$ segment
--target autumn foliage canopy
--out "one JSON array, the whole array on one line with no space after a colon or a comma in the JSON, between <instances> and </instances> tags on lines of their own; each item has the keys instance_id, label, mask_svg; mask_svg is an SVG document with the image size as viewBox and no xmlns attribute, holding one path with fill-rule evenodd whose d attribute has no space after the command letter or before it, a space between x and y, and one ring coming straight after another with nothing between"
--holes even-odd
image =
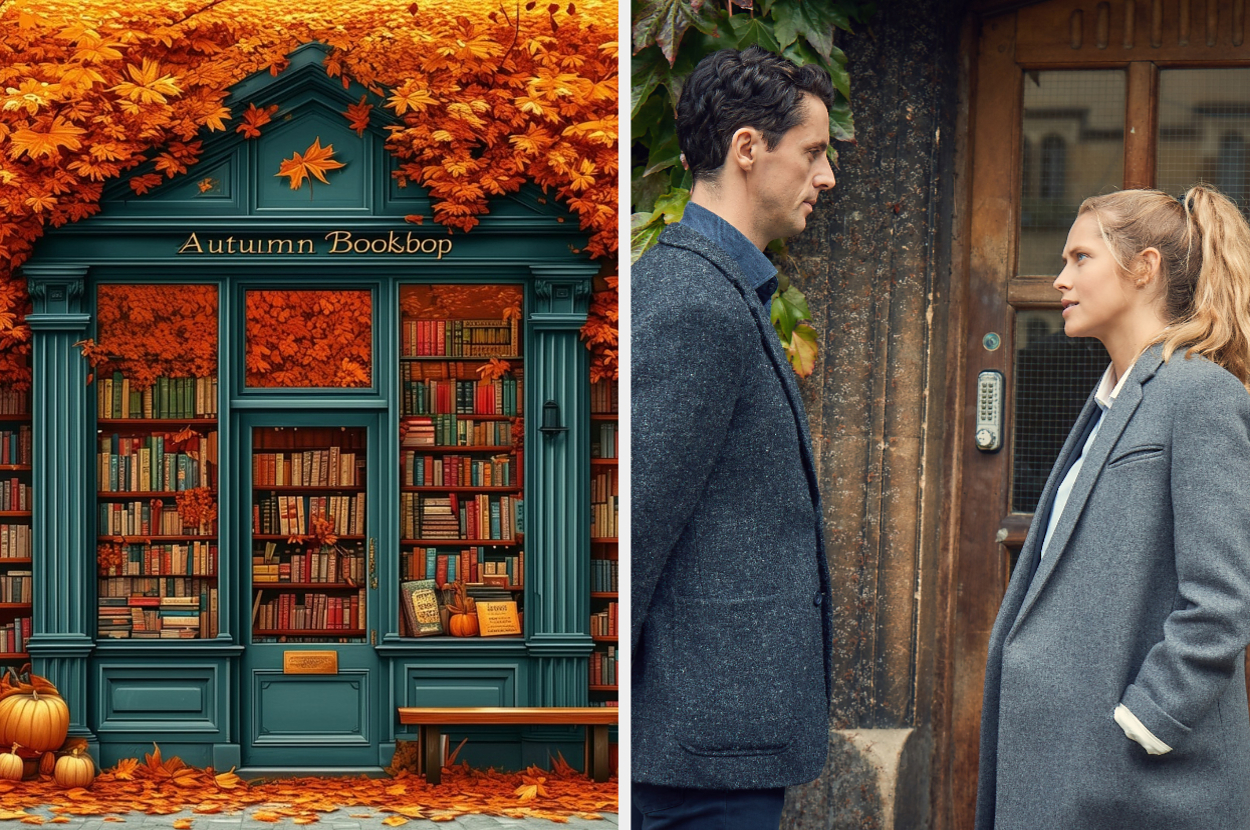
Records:
<instances>
[{"instance_id":1,"label":"autumn foliage canopy","mask_svg":"<svg viewBox=\"0 0 1250 830\"><path fill-rule=\"evenodd\" d=\"M189 172L200 156L202 132L232 130L254 139L278 114L267 108L225 106L228 89L258 71L280 72L293 50L312 41L329 46L324 68L331 77L361 84L371 92L342 114L355 130L363 131L375 106L398 118L386 146L399 162L397 178L429 190L436 222L467 232L488 209L489 198L539 184L577 216L590 237L584 253L602 259L616 251L617 93L616 4L598 0L551 3L481 0L345 0L323 5L285 0L10 0L0 4L0 358L0 381L25 387L30 331L21 322L30 305L23 282L14 275L44 230L95 214L106 183L125 178L137 194Z\"/></svg>"}]
</instances>

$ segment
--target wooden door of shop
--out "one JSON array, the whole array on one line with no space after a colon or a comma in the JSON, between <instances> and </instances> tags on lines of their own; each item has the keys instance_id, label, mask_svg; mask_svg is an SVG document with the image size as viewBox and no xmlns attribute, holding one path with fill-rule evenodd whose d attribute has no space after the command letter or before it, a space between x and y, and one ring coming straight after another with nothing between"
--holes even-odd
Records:
<instances>
[{"instance_id":1,"label":"wooden door of shop","mask_svg":"<svg viewBox=\"0 0 1250 830\"><path fill-rule=\"evenodd\" d=\"M249 471L250 480L242 491L248 524L240 591L248 617L242 623L246 643L241 682L241 744L243 765L250 768L297 767L343 768L377 766L384 688L376 652L378 425L377 414L319 412L250 413L242 418L241 469Z\"/></svg>"},{"instance_id":2,"label":"wooden door of shop","mask_svg":"<svg viewBox=\"0 0 1250 830\"><path fill-rule=\"evenodd\" d=\"M1177 196L1199 179L1216 185L1245 209L1250 199L1250 48L1244 0L1050 0L1003 13L982 13L973 86L970 149L971 180L966 318L960 383L963 400L955 485L960 525L955 533L952 740L952 826L967 829L974 823L982 691L988 637L1008 578L1052 464L1073 421L1109 361L1100 343L1065 338L1054 280L1068 229L1083 198L1123 188L1155 187ZM977 377L988 369L1005 378L1002 449L977 449Z\"/></svg>"}]
</instances>

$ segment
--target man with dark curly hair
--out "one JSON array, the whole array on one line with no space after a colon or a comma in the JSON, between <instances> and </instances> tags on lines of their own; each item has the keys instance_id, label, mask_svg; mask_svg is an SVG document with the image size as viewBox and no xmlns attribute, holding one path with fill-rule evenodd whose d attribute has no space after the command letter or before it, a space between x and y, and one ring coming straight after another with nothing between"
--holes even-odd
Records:
<instances>
[{"instance_id":1,"label":"man with dark curly hair","mask_svg":"<svg viewBox=\"0 0 1250 830\"><path fill-rule=\"evenodd\" d=\"M679 143L694 182L685 213L637 263L631 273L632 473L631 595L632 599L632 816L634 829L778 827L786 787L818 778L827 753L831 617L819 498L807 423L794 375L768 316L777 273L762 251L769 241L802 231L820 193L835 184L827 155L833 87L826 73L753 47L742 52L725 49L702 60L682 89L677 121Z\"/></svg>"}]
</instances>

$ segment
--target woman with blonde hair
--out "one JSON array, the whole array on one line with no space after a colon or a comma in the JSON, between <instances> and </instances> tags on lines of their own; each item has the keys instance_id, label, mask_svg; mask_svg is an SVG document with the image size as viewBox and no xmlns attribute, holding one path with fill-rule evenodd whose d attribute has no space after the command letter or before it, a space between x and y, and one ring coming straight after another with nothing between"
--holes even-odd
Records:
<instances>
[{"instance_id":1,"label":"woman with blonde hair","mask_svg":"<svg viewBox=\"0 0 1250 830\"><path fill-rule=\"evenodd\" d=\"M1179 200L1158 191L1122 191L1084 201L1062 251L1063 269L1053 284L1061 295L1065 332L1069 337L1096 337L1106 348L1112 361L1078 417L1049 476L989 640L981 734L976 830L1031 828L1215 830L1250 827L1250 731L1244 665L1250 634L1250 258L1250 228L1234 204L1213 189L1199 184Z\"/></svg>"}]
</instances>

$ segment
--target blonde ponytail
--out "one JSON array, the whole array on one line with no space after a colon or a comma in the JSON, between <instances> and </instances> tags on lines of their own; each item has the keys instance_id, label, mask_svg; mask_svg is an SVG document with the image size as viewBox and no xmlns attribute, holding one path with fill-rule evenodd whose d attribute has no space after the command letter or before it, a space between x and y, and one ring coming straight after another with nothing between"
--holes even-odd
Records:
<instances>
[{"instance_id":1,"label":"blonde ponytail","mask_svg":"<svg viewBox=\"0 0 1250 830\"><path fill-rule=\"evenodd\" d=\"M1241 213L1229 199L1203 184L1190 189L1183 200L1190 237L1200 253L1201 261L1188 312L1167 329L1160 339L1164 344L1164 360L1168 359L1174 351L1183 348L1203 356L1223 367L1250 389L1250 227Z\"/></svg>"},{"instance_id":2,"label":"blonde ponytail","mask_svg":"<svg viewBox=\"0 0 1250 830\"><path fill-rule=\"evenodd\" d=\"M1140 252L1152 246L1160 252L1160 272L1168 327L1154 342L1164 344L1163 356L1166 361L1176 350L1200 354L1224 368L1250 389L1250 226L1235 205L1212 187L1199 184L1190 189L1181 201L1159 191L1137 190L1122 191L1084 200L1078 215L1091 211L1096 216L1103 238L1122 272L1131 276L1141 265Z\"/></svg>"}]
</instances>

